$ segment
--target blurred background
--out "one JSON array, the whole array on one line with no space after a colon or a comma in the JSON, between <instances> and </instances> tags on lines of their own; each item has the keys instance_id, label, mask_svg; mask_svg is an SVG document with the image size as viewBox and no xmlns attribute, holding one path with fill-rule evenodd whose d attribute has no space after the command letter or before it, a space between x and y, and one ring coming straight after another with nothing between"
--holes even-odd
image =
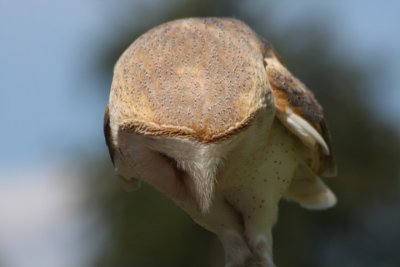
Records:
<instances>
[{"instance_id":1,"label":"blurred background","mask_svg":"<svg viewBox=\"0 0 400 267\"><path fill-rule=\"evenodd\" d=\"M327 182L338 196L339 202L335 208L320 212L307 211L292 203L281 202L279 222L274 231L274 257L278 267L348 266L381 267L400 266L400 91L400 37L398 12L400 8L399 1L342 0L332 1L303 0L261 1L164 0L62 1L38 0L0 0L0 267L90 267L223 266L222 249L215 237L196 225L170 201L146 186L134 193L126 193L115 179L102 134L102 119L111 81L113 64L126 47L142 33L154 26L172 19L193 16L227 16L241 19L275 45L291 70L312 89L323 106L333 135L339 170L339 176Z\"/></svg>"}]
</instances>

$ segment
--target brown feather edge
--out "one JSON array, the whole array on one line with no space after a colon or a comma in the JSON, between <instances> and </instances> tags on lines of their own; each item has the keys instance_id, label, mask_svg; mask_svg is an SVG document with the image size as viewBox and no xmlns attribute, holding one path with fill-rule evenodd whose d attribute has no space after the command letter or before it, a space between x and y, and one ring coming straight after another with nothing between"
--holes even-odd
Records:
<instances>
[{"instance_id":1,"label":"brown feather edge","mask_svg":"<svg viewBox=\"0 0 400 267\"><path fill-rule=\"evenodd\" d=\"M149 136L179 137L184 137L195 140L195 141L206 144L221 141L228 139L237 133L242 131L249 127L251 123L254 119L256 115L262 108L259 108L251 113L247 118L230 127L224 131L217 134L209 135L203 132L196 132L192 129L184 127L180 127L169 125L158 125L158 124L140 121L126 121L121 124L119 130L127 132L132 133Z\"/></svg>"}]
</instances>

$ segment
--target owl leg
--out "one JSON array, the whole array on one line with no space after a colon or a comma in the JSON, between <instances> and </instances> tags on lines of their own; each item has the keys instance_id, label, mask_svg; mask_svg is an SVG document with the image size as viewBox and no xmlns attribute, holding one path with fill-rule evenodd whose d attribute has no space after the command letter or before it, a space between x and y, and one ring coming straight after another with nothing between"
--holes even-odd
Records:
<instances>
[{"instance_id":1,"label":"owl leg","mask_svg":"<svg viewBox=\"0 0 400 267\"><path fill-rule=\"evenodd\" d=\"M245 235L252 253L251 264L250 266L274 267L272 249L273 244L272 235L272 228L277 218L277 203L272 202L265 205L262 212L259 216L253 216L245 218Z\"/></svg>"},{"instance_id":2,"label":"owl leg","mask_svg":"<svg viewBox=\"0 0 400 267\"><path fill-rule=\"evenodd\" d=\"M277 218L277 201L272 197L266 197L258 198L257 196L250 194L252 195L243 195L241 198L241 204L247 203L244 205L240 205L240 211L243 223L243 231L248 248L250 249L251 257L247 260L246 267L274 267L272 252L272 228Z\"/></svg>"},{"instance_id":3,"label":"owl leg","mask_svg":"<svg viewBox=\"0 0 400 267\"><path fill-rule=\"evenodd\" d=\"M252 257L250 266L271 267L275 266L273 262L273 256L272 249L273 245L272 234L272 229L277 220L278 212L278 204L283 194L289 185L295 169L296 165L283 158L279 153L275 155L271 155L264 166L266 168L264 172L260 172L261 176L256 176L254 182L253 187L247 193L243 195L240 205L240 210L242 214L244 222L244 231L247 242L252 253Z\"/></svg>"},{"instance_id":4,"label":"owl leg","mask_svg":"<svg viewBox=\"0 0 400 267\"><path fill-rule=\"evenodd\" d=\"M248 262L249 258L251 258L251 253L243 233L243 221L240 215L224 198L221 194L216 193L214 197L212 205L207 213L202 213L195 207L186 205L188 203L180 204L178 203L197 223L206 229L216 234L220 240L223 246L225 254L225 267L249 267Z\"/></svg>"}]
</instances>

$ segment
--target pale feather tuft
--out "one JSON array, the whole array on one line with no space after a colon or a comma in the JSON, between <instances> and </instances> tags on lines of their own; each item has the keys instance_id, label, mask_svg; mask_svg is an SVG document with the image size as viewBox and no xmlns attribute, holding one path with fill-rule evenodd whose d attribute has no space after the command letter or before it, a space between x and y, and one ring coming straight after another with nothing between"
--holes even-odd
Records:
<instances>
[{"instance_id":1,"label":"pale feather tuft","mask_svg":"<svg viewBox=\"0 0 400 267\"><path fill-rule=\"evenodd\" d=\"M223 160L228 151L232 148L235 138L223 141L217 143L205 144L186 138L178 137L154 137L149 144L151 148L162 153L171 158L176 162L178 168L188 174L189 178L186 184L188 190L191 194L198 208L203 214L207 212L212 204L213 197L215 189L216 178L218 170L223 164Z\"/></svg>"}]
</instances>

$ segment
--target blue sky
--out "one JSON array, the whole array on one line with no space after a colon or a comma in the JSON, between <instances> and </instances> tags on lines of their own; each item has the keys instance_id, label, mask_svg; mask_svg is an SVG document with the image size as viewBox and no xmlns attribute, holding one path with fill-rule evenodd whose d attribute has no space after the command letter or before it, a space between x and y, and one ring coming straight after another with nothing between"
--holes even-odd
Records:
<instances>
[{"instance_id":1,"label":"blue sky","mask_svg":"<svg viewBox=\"0 0 400 267\"><path fill-rule=\"evenodd\" d=\"M60 160L66 156L71 146L82 146L86 149L88 143L93 146L93 141L101 138L97 132L101 130L99 101L95 99L95 90L90 90L90 86L96 86L95 80L90 77L85 77L85 68L89 68L90 51L85 45L88 39L96 37L97 26L102 24L101 18L94 9L95 3L88 1L57 1L38 0L28 1L19 0L4 2L0 2L0 35L2 39L0 53L1 62L0 69L0 111L3 130L1 134L2 150L0 157L0 166L16 167L36 164L59 158Z\"/></svg>"},{"instance_id":2,"label":"blue sky","mask_svg":"<svg viewBox=\"0 0 400 267\"><path fill-rule=\"evenodd\" d=\"M10 1L0 0L0 114L2 123L1 140L0 168L16 168L44 163L50 161L62 161L79 151L88 153L92 151L103 153L101 126L105 99L99 93L104 85L91 70L95 55L93 44L109 36L118 18L117 14L122 10L127 1L117 1L120 5L102 4L95 1L84 1L16 0ZM278 27L287 27L299 18L306 16L315 15L332 23L339 49L343 49L353 56L369 64L372 58L382 60L388 68L383 77L379 78L379 83L390 95L383 99L377 95L373 105L379 107L383 114L388 114L392 121L399 120L400 78L398 74L400 70L400 40L398 12L400 5L399 1L386 1L384 5L379 1L322 1L312 0L294 1L284 0L277 3L274 14ZM253 1L256 6L262 1Z\"/></svg>"}]
</instances>

